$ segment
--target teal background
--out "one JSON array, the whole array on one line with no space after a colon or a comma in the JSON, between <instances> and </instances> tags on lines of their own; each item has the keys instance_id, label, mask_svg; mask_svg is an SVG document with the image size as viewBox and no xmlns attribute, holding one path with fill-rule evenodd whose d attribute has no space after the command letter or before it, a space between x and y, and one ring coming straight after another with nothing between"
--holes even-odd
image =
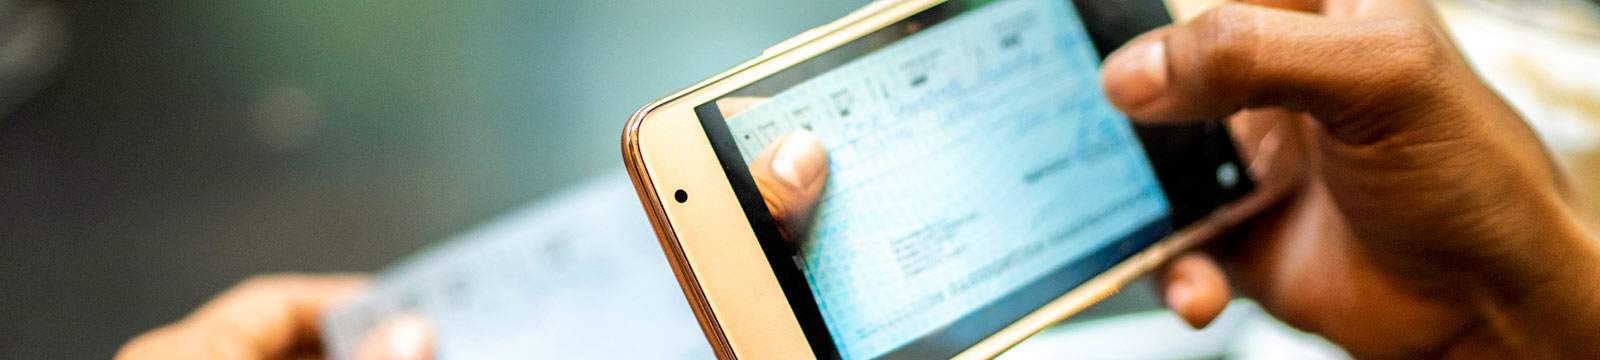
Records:
<instances>
[{"instance_id":1,"label":"teal background","mask_svg":"<svg viewBox=\"0 0 1600 360\"><path fill-rule=\"evenodd\" d=\"M619 136L624 121L638 107L752 57L771 44L841 16L866 2L857 0L769 1L706 0L702 1L410 1L320 0L190 1L153 0L112 2L47 2L65 23L67 54L47 86L0 119L0 359L106 358L132 336L180 318L207 299L252 274L288 271L374 271L414 251L567 184L620 167Z\"/></svg>"}]
</instances>

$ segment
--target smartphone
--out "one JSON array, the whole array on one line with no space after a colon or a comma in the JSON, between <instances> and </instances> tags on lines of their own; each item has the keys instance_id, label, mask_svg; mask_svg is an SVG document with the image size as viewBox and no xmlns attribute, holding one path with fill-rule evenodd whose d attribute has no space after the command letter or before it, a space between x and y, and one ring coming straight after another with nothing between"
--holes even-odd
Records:
<instances>
[{"instance_id":1,"label":"smartphone","mask_svg":"<svg viewBox=\"0 0 1600 360\"><path fill-rule=\"evenodd\" d=\"M1235 219L1216 210L1260 195L1222 122L1172 126L1136 126L1104 99L1098 70L1105 55L1138 34L1172 21L1161 0L909 0L874 3L837 21L784 42L743 65L645 106L629 120L623 134L623 153L631 177L682 288L715 352L722 358L913 359L993 357L1032 334L1084 308ZM791 247L782 237L746 167L770 142L797 128L812 131L829 151L830 174L809 235Z\"/></svg>"}]
</instances>

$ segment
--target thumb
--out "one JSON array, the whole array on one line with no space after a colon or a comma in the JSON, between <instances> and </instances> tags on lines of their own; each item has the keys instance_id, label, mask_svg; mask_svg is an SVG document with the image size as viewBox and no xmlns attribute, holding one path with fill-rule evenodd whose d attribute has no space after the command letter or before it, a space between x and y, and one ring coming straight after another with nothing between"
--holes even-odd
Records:
<instances>
[{"instance_id":1,"label":"thumb","mask_svg":"<svg viewBox=\"0 0 1600 360\"><path fill-rule=\"evenodd\" d=\"M357 360L432 360L436 335L435 330L427 319L415 313L403 313L386 319L373 328L354 351L353 358Z\"/></svg>"},{"instance_id":2,"label":"thumb","mask_svg":"<svg viewBox=\"0 0 1600 360\"><path fill-rule=\"evenodd\" d=\"M1369 19L1331 19L1312 14L1235 3L1218 7L1188 23L1170 26L1139 37L1106 58L1102 75L1109 100L1134 118L1146 121L1199 121L1224 117L1242 109L1271 107L1311 113L1338 139L1354 143L1371 143L1381 134L1393 134L1397 127L1425 125L1381 120L1382 116L1406 112L1407 108L1429 103L1445 72L1451 69L1441 33L1424 20L1402 15Z\"/></svg>"},{"instance_id":3,"label":"thumb","mask_svg":"<svg viewBox=\"0 0 1600 360\"><path fill-rule=\"evenodd\" d=\"M828 161L826 151L813 133L803 130L797 130L770 144L750 165L750 172L774 219L778 222L786 240L792 243L797 241L810 224L814 208L821 195L828 173Z\"/></svg>"}]
</instances>

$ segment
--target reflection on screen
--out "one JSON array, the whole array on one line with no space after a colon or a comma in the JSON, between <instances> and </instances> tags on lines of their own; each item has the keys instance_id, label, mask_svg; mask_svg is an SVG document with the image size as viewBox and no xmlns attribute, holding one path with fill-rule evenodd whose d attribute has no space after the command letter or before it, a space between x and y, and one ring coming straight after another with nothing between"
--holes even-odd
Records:
<instances>
[{"instance_id":1,"label":"reflection on screen","mask_svg":"<svg viewBox=\"0 0 1600 360\"><path fill-rule=\"evenodd\" d=\"M1010 294L1029 291L1028 286L1097 250L1165 218L1168 205L1128 121L1108 104L1100 92L1095 51L1069 2L1056 0L1000 0L944 22L815 77L726 119L741 154L748 164L771 141L794 129L811 129L830 151L831 171L815 228L796 256L843 358L874 358L896 351L969 318L988 316L984 309Z\"/></svg>"}]
</instances>

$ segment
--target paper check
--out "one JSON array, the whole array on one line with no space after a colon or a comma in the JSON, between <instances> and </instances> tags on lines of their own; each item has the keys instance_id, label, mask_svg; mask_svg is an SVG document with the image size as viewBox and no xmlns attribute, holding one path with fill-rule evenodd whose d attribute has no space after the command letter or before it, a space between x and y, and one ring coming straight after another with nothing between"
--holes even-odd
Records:
<instances>
[{"instance_id":1,"label":"paper check","mask_svg":"<svg viewBox=\"0 0 1600 360\"><path fill-rule=\"evenodd\" d=\"M379 277L370 291L354 303L331 310L322 320L325 347L333 359L348 359L369 328L388 316L407 310L427 316L437 328L436 359L608 358L701 359L714 357L669 267L625 173L617 171L542 200L438 245L394 266Z\"/></svg>"}]
</instances>

